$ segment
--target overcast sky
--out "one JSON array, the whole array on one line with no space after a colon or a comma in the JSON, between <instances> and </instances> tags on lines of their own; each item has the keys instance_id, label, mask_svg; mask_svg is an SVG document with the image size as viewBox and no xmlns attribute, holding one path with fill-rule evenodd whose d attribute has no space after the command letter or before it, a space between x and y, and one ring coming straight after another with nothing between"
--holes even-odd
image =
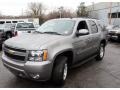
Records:
<instances>
[{"instance_id":1,"label":"overcast sky","mask_svg":"<svg viewBox=\"0 0 120 90\"><path fill-rule=\"evenodd\" d=\"M83 0L0 0L0 12L4 15L12 15L16 16L17 15L21 15L23 10L24 12L27 8L28 3L33 2L39 2L43 3L48 11L55 9L61 6L66 7L64 8L68 8L72 10L76 10L77 6L81 3L79 2L83 2ZM97 3L99 1L97 0L84 0L84 3L85 1L87 5L89 5L93 2Z\"/></svg>"}]
</instances>

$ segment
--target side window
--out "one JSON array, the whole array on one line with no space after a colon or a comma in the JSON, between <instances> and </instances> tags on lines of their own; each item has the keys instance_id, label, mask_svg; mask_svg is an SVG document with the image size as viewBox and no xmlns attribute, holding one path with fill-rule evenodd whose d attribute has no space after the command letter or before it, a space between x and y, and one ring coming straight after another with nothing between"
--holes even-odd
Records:
<instances>
[{"instance_id":1,"label":"side window","mask_svg":"<svg viewBox=\"0 0 120 90\"><path fill-rule=\"evenodd\" d=\"M77 30L83 29L87 29L88 31L88 27L86 21L80 21L78 25Z\"/></svg>"},{"instance_id":2,"label":"side window","mask_svg":"<svg viewBox=\"0 0 120 90\"><path fill-rule=\"evenodd\" d=\"M98 28L95 22L90 20L88 21L90 26L91 32L92 33L97 33L98 32Z\"/></svg>"}]
</instances>

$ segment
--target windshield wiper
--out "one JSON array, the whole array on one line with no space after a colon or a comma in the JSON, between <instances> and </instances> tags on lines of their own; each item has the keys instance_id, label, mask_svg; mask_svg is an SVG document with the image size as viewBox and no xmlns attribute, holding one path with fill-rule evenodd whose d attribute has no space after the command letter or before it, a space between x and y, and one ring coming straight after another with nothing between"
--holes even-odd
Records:
<instances>
[{"instance_id":1,"label":"windshield wiper","mask_svg":"<svg viewBox=\"0 0 120 90\"><path fill-rule=\"evenodd\" d=\"M57 32L53 32L49 31L48 32L44 32L42 33L52 34L61 35L63 35Z\"/></svg>"}]
</instances>

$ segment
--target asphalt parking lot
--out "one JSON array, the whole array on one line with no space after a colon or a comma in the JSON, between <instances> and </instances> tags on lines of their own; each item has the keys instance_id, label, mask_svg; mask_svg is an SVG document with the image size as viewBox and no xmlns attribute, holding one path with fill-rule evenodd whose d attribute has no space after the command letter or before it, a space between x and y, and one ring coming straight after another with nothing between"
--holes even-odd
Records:
<instances>
[{"instance_id":1,"label":"asphalt parking lot","mask_svg":"<svg viewBox=\"0 0 120 90\"><path fill-rule=\"evenodd\" d=\"M98 62L94 60L92 60L81 66L70 70L69 74L66 81L65 85L61 86L62 87L69 87L92 88L90 87L96 88L94 87L101 88L99 87L115 88L119 87L120 89L120 42L116 42L114 41L109 43L106 48L106 53L104 58L103 61ZM23 79L19 79L17 78L13 75L5 68L0 60L0 88L27 88L25 87L31 88L35 87L37 88L46 87L44 88L53 87L57 87L50 82L36 82L28 80ZM0 55L1 57L1 52Z\"/></svg>"}]
</instances>

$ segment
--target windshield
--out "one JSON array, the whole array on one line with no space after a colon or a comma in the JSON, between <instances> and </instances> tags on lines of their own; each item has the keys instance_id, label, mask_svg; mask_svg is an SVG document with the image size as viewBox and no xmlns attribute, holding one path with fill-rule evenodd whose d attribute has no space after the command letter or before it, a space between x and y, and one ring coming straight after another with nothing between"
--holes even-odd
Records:
<instances>
[{"instance_id":1,"label":"windshield","mask_svg":"<svg viewBox=\"0 0 120 90\"><path fill-rule=\"evenodd\" d=\"M18 23L16 27L16 28L20 29L21 28L34 28L34 27L33 23Z\"/></svg>"},{"instance_id":2,"label":"windshield","mask_svg":"<svg viewBox=\"0 0 120 90\"><path fill-rule=\"evenodd\" d=\"M57 34L66 35L70 35L72 33L75 22L76 21L70 20L51 20L44 23L44 24L40 26L37 30L39 32L53 34Z\"/></svg>"},{"instance_id":3,"label":"windshield","mask_svg":"<svg viewBox=\"0 0 120 90\"><path fill-rule=\"evenodd\" d=\"M113 29L114 29L117 30L115 29L120 29L120 26L118 25L114 26Z\"/></svg>"}]
</instances>

